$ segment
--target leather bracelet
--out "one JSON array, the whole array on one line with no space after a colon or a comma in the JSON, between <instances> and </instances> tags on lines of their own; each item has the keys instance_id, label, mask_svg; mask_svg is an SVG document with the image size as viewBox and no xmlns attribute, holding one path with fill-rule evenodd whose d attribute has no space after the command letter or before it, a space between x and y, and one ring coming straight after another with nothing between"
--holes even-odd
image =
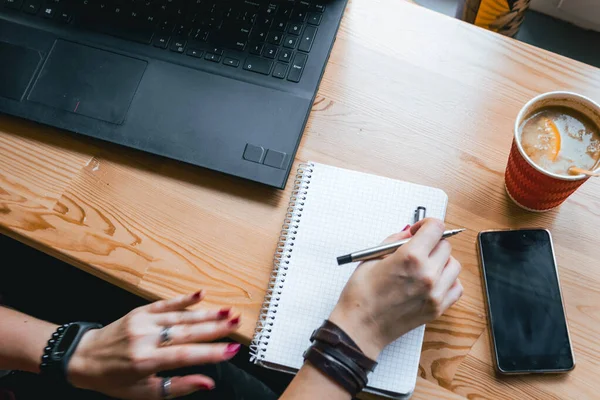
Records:
<instances>
[{"instance_id":1,"label":"leather bracelet","mask_svg":"<svg viewBox=\"0 0 600 400\"><path fill-rule=\"evenodd\" d=\"M331 330L336 332L337 335L339 335L340 339L352 347L362 352L360 348L348 334L336 324L328 320L324 320L324 321L320 328Z\"/></svg>"},{"instance_id":2,"label":"leather bracelet","mask_svg":"<svg viewBox=\"0 0 600 400\"><path fill-rule=\"evenodd\" d=\"M329 377L338 384L352 396L356 396L362 389L352 374L342 363L330 356L322 352L313 346L311 346L304 354L304 359L310 362L317 369Z\"/></svg>"},{"instance_id":3,"label":"leather bracelet","mask_svg":"<svg viewBox=\"0 0 600 400\"><path fill-rule=\"evenodd\" d=\"M363 369L367 371L373 371L377 364L377 361L371 359L365 355L351 338L338 326L330 321L325 320L321 327L313 332L310 339L312 342L317 341L325 343L340 350L343 354L351 359Z\"/></svg>"},{"instance_id":4,"label":"leather bracelet","mask_svg":"<svg viewBox=\"0 0 600 400\"><path fill-rule=\"evenodd\" d=\"M360 367L354 360L348 357L337 348L328 345L323 343L315 342L312 347L333 358L345 366L347 370L349 370L357 384L359 385L361 389L365 387L368 381L367 372Z\"/></svg>"},{"instance_id":5,"label":"leather bracelet","mask_svg":"<svg viewBox=\"0 0 600 400\"><path fill-rule=\"evenodd\" d=\"M341 386L353 396L354 396L364 389L368 382L368 373L374 369L378 362L367 357L353 340L338 326L330 321L325 320L321 326L313 332L310 339L313 344L304 354L304 358L314 366Z\"/></svg>"}]
</instances>

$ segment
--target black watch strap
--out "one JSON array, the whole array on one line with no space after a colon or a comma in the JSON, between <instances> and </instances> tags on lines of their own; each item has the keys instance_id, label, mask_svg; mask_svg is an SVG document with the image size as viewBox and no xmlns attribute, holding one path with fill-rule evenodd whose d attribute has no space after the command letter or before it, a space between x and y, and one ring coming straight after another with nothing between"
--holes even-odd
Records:
<instances>
[{"instance_id":1,"label":"black watch strap","mask_svg":"<svg viewBox=\"0 0 600 400\"><path fill-rule=\"evenodd\" d=\"M40 370L40 374L50 378L54 381L68 383L67 368L70 360L73 354L84 334L90 330L102 328L102 324L86 322L73 322L59 326L48 341L41 359Z\"/></svg>"}]
</instances>

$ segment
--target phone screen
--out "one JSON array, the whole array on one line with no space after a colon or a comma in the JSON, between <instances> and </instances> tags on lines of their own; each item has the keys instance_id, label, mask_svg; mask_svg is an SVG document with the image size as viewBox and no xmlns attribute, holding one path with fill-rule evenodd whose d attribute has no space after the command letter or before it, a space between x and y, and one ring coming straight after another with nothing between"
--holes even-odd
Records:
<instances>
[{"instance_id":1,"label":"phone screen","mask_svg":"<svg viewBox=\"0 0 600 400\"><path fill-rule=\"evenodd\" d=\"M517 230L513 231L482 232L479 237L484 280L487 296L491 327L498 369L503 372L565 371L574 368L574 363L561 294L550 234L544 230Z\"/></svg>"}]
</instances>

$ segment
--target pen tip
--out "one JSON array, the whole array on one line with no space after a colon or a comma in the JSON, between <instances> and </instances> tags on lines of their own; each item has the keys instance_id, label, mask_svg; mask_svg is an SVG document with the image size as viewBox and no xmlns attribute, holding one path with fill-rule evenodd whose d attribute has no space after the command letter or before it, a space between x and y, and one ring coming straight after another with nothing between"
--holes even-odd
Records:
<instances>
[{"instance_id":1,"label":"pen tip","mask_svg":"<svg viewBox=\"0 0 600 400\"><path fill-rule=\"evenodd\" d=\"M337 258L338 265L342 265L347 264L352 262L352 258L350 254L346 255L338 257Z\"/></svg>"}]
</instances>

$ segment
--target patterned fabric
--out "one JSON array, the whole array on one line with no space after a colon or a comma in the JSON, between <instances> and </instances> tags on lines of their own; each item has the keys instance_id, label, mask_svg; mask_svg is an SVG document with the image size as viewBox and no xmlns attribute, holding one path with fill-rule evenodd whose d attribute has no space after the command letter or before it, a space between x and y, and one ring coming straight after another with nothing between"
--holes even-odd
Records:
<instances>
[{"instance_id":1,"label":"patterned fabric","mask_svg":"<svg viewBox=\"0 0 600 400\"><path fill-rule=\"evenodd\" d=\"M508 36L514 37L522 23L524 18L525 12L529 6L530 0L459 0L456 17L465 21L486 29Z\"/></svg>"},{"instance_id":2,"label":"patterned fabric","mask_svg":"<svg viewBox=\"0 0 600 400\"><path fill-rule=\"evenodd\" d=\"M540 172L530 165L526 159L520 153L514 138L505 174L505 184L507 192L513 201L518 205L531 211L546 211L556 207L563 203L574 191L586 181L589 177L574 181L558 179L544 174Z\"/></svg>"}]
</instances>

